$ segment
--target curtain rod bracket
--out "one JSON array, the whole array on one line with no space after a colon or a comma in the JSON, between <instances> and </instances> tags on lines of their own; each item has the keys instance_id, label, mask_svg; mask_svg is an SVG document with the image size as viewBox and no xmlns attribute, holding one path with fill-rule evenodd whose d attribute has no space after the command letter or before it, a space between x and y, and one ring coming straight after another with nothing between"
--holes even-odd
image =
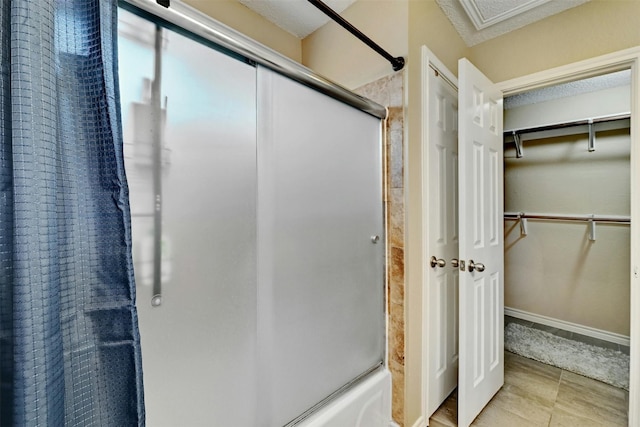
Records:
<instances>
[{"instance_id":1,"label":"curtain rod bracket","mask_svg":"<svg viewBox=\"0 0 640 427\"><path fill-rule=\"evenodd\" d=\"M170 6L170 0L156 0L156 3L166 8L169 8Z\"/></svg>"},{"instance_id":2,"label":"curtain rod bracket","mask_svg":"<svg viewBox=\"0 0 640 427\"><path fill-rule=\"evenodd\" d=\"M403 57L394 57L377 44L371 39L343 18L336 12L322 1L320 0L307 0L309 2L338 24L344 28L368 46L390 62L394 71L398 71L404 68L405 60Z\"/></svg>"},{"instance_id":3,"label":"curtain rod bracket","mask_svg":"<svg viewBox=\"0 0 640 427\"><path fill-rule=\"evenodd\" d=\"M405 65L405 60L402 56L394 58L390 61L392 65L393 70L395 71L399 71L403 69Z\"/></svg>"}]
</instances>

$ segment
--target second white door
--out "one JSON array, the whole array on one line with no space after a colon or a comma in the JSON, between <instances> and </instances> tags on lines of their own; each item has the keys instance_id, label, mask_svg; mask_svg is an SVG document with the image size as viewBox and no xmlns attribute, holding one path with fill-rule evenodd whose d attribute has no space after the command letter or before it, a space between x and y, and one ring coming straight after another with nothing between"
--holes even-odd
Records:
<instances>
[{"instance_id":1,"label":"second white door","mask_svg":"<svg viewBox=\"0 0 640 427\"><path fill-rule=\"evenodd\" d=\"M427 416L431 415L457 386L458 376L458 287L459 271L453 260L458 258L458 97L454 79L437 60L427 51L425 73L425 88L426 106L423 119L428 135L428 145L425 149L425 163L429 170L424 195L429 215L429 223L427 231L428 253L427 263L428 273L427 286L425 290L429 320L427 335L428 352L426 361L429 379L427 394Z\"/></svg>"},{"instance_id":2,"label":"second white door","mask_svg":"<svg viewBox=\"0 0 640 427\"><path fill-rule=\"evenodd\" d=\"M464 57L459 62L459 104L460 108L459 125L459 225L460 229L459 254L460 258L459 303L460 310L459 341L460 349L458 391L458 426L468 426L504 383L504 352L503 348L504 296L503 261L504 257L503 218L503 101L502 92Z\"/></svg>"},{"instance_id":3,"label":"second white door","mask_svg":"<svg viewBox=\"0 0 640 427\"><path fill-rule=\"evenodd\" d=\"M431 415L458 384L458 426L468 426L504 383L503 331L503 182L502 93L465 58L459 62L459 83L425 47L423 55L423 105L425 129L424 162L426 169L424 187L427 253L425 259L427 273L425 286L426 344L427 417Z\"/></svg>"}]
</instances>

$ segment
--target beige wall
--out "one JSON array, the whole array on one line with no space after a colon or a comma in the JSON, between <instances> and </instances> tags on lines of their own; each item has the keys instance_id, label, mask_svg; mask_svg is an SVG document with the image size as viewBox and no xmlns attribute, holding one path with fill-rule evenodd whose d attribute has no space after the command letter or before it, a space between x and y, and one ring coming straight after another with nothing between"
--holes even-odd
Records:
<instances>
[{"instance_id":1,"label":"beige wall","mask_svg":"<svg viewBox=\"0 0 640 427\"><path fill-rule=\"evenodd\" d=\"M352 89L386 76L394 72L389 62L337 24L333 20L303 40L302 48L303 54L303 64L320 74L348 88ZM408 0L358 0L340 15L347 20L393 56L406 56L408 52L407 32L408 20Z\"/></svg>"},{"instance_id":2,"label":"beige wall","mask_svg":"<svg viewBox=\"0 0 640 427\"><path fill-rule=\"evenodd\" d=\"M630 230L628 225L596 224L596 241L590 241L587 223L528 220L528 234L521 236L519 224L515 221L505 221L505 306L606 331L629 336L630 320ZM597 133L595 152L587 152L587 134L571 135L525 142L523 158L516 159L514 145L505 146L505 211L571 214L619 215L628 216L630 212L630 138L628 128Z\"/></svg>"},{"instance_id":3,"label":"beige wall","mask_svg":"<svg viewBox=\"0 0 640 427\"><path fill-rule=\"evenodd\" d=\"M343 16L393 55L408 55L408 61L419 61L418 47L424 43L453 73L457 75L457 59L466 56L489 77L497 82L635 46L640 45L640 26L637 22L640 15L640 0L595 0L469 48L463 42L434 0L359 0L344 12ZM349 88L360 86L392 72L388 63L332 21L302 41L302 59L304 64L321 74Z\"/></svg>"},{"instance_id":4,"label":"beige wall","mask_svg":"<svg viewBox=\"0 0 640 427\"><path fill-rule=\"evenodd\" d=\"M226 25L240 32L298 62L302 62L302 45L300 39L285 31L268 21L258 14L243 5L236 0L182 0L187 4L199 10Z\"/></svg>"},{"instance_id":5,"label":"beige wall","mask_svg":"<svg viewBox=\"0 0 640 427\"><path fill-rule=\"evenodd\" d=\"M600 224L596 225L596 241L589 241L588 223L578 223L529 220L527 236L521 235L519 222L507 220L505 224L505 306L548 317L627 336L630 328L630 230L628 225ZM551 131L555 135L523 134L523 158L516 158L514 144L505 145L505 211L567 214L630 215L630 136L628 128L602 131L603 127L616 124L612 122L598 124L594 152L588 152L586 127ZM533 127L547 124L629 112L631 87L627 85L505 109L505 129Z\"/></svg>"},{"instance_id":6,"label":"beige wall","mask_svg":"<svg viewBox=\"0 0 640 427\"><path fill-rule=\"evenodd\" d=\"M433 0L411 1L409 4L410 25L409 30L408 91L408 132L406 213L407 219L405 254L406 262L406 313L405 396L405 426L412 426L421 415L421 408L425 397L422 393L422 343L424 338L422 304L423 259L427 255L422 253L422 163L421 136L422 132L421 101L421 46L425 45L456 75L458 58L468 56L468 49L442 11Z\"/></svg>"},{"instance_id":7,"label":"beige wall","mask_svg":"<svg viewBox=\"0 0 640 427\"><path fill-rule=\"evenodd\" d=\"M425 43L453 73L457 73L457 59L465 56L496 82L630 47L640 45L640 26L636 23L640 13L640 0L595 0L470 48L466 47L434 0L359 0L341 14L395 56L404 56L419 62L416 48ZM185 0L185 2L218 20L295 60L303 63L317 72L349 88L357 87L392 73L389 63L332 21L302 41L263 18L235 0Z\"/></svg>"},{"instance_id":8,"label":"beige wall","mask_svg":"<svg viewBox=\"0 0 640 427\"><path fill-rule=\"evenodd\" d=\"M413 72L414 69L419 75L420 53L421 45L426 45L450 71L457 75L457 65L458 59L469 56L470 51L447 18L434 0L409 0L409 34L410 58Z\"/></svg>"},{"instance_id":9,"label":"beige wall","mask_svg":"<svg viewBox=\"0 0 640 427\"><path fill-rule=\"evenodd\" d=\"M493 81L498 82L609 53L640 45L640 0L593 0L589 2L507 34L487 41L471 48L469 59Z\"/></svg>"}]
</instances>

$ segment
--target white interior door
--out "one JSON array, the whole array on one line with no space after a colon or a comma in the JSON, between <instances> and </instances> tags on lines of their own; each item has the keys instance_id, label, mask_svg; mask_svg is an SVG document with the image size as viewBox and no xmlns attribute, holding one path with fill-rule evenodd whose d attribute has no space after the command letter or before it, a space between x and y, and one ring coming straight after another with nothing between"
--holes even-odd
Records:
<instances>
[{"instance_id":1,"label":"white interior door","mask_svg":"<svg viewBox=\"0 0 640 427\"><path fill-rule=\"evenodd\" d=\"M428 371L427 416L431 415L458 385L458 270L451 261L458 256L458 98L453 76L441 65L430 65L437 61L429 52L424 69L425 96L423 112L426 129L425 154L425 163L428 167L425 185L428 217L427 236L428 247L427 258L428 275L425 289L427 305L427 367Z\"/></svg>"},{"instance_id":2,"label":"white interior door","mask_svg":"<svg viewBox=\"0 0 640 427\"><path fill-rule=\"evenodd\" d=\"M460 355L459 359L458 426L468 426L504 383L503 322L504 293L503 268L503 131L502 92L467 60L463 58L459 62L459 104L460 108L459 127L459 233L460 276L459 303L460 314L459 337Z\"/></svg>"}]
</instances>

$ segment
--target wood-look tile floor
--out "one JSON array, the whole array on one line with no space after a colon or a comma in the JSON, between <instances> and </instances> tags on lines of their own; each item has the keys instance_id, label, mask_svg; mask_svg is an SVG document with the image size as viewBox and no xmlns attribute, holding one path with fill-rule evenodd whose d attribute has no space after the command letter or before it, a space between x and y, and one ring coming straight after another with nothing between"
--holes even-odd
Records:
<instances>
[{"instance_id":1,"label":"wood-look tile floor","mask_svg":"<svg viewBox=\"0 0 640 427\"><path fill-rule=\"evenodd\" d=\"M505 381L503 386L474 421L471 426L496 427L602 427L627 426L628 392L625 390L511 353L505 351ZM429 427L455 427L457 415L457 394L455 390L430 419Z\"/></svg>"}]
</instances>

